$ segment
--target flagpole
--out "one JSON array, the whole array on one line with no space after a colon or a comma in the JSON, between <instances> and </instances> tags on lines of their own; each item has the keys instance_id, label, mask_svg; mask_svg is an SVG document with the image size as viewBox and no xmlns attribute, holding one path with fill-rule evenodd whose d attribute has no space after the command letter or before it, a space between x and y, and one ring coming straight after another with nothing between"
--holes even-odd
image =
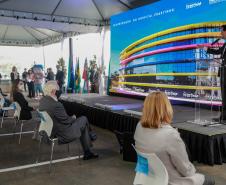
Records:
<instances>
[{"instance_id":1,"label":"flagpole","mask_svg":"<svg viewBox=\"0 0 226 185\"><path fill-rule=\"evenodd\" d=\"M42 46L43 52L43 56L44 66L44 70L46 70L45 55L44 48L44 46Z\"/></svg>"},{"instance_id":2,"label":"flagpole","mask_svg":"<svg viewBox=\"0 0 226 185\"><path fill-rule=\"evenodd\" d=\"M69 92L73 93L74 89L74 71L73 67L74 69L73 64L73 42L72 38L69 38L69 56L68 71L68 88Z\"/></svg>"},{"instance_id":3,"label":"flagpole","mask_svg":"<svg viewBox=\"0 0 226 185\"><path fill-rule=\"evenodd\" d=\"M102 70L106 70L104 68L104 48L105 32L105 27L103 27L101 33L102 44L101 53L101 63L100 70L99 79L100 77L99 82L99 94L103 95L104 94L105 94L104 90L105 91L104 83L105 85L104 81L104 77L103 75L104 71Z\"/></svg>"}]
</instances>

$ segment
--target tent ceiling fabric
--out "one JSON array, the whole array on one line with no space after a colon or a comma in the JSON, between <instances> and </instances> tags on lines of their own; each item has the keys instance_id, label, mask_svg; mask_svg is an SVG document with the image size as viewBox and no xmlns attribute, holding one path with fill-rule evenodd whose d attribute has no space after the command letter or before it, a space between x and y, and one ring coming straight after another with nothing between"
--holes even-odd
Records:
<instances>
[{"instance_id":1,"label":"tent ceiling fabric","mask_svg":"<svg viewBox=\"0 0 226 185\"><path fill-rule=\"evenodd\" d=\"M82 33L100 32L102 26L109 25L109 20L112 15L147 4L153 3L158 0L0 0L0 44L3 45L26 45L24 46L49 44L58 41L64 37Z\"/></svg>"},{"instance_id":2,"label":"tent ceiling fabric","mask_svg":"<svg viewBox=\"0 0 226 185\"><path fill-rule=\"evenodd\" d=\"M51 43L59 41L61 39L62 33L57 32L52 30L37 28L28 27L11 25L0 25L0 45L11 45L26 46L45 45L48 43Z\"/></svg>"}]
</instances>

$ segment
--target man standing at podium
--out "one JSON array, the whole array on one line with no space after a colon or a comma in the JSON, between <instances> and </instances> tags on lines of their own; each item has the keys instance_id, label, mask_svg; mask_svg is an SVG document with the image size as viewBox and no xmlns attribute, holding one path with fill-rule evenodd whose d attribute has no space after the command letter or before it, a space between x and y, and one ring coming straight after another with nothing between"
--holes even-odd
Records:
<instances>
[{"instance_id":1,"label":"man standing at podium","mask_svg":"<svg viewBox=\"0 0 226 185\"><path fill-rule=\"evenodd\" d=\"M221 114L219 118L213 118L213 121L218 122L226 122L226 87L226 41L223 46L218 48L209 48L207 49L207 53L215 55L221 55L221 59L222 59L221 65L218 74L218 76L220 76L221 91L222 101L222 107ZM221 33L222 39L226 39L226 25L222 25L221 28ZM221 39L217 39L216 41L212 43L212 45L220 40Z\"/></svg>"}]
</instances>

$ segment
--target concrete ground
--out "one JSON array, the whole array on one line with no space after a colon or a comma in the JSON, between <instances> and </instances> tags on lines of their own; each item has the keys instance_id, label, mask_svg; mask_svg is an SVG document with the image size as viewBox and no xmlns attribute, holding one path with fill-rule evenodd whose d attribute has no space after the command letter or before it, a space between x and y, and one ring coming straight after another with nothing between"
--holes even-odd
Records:
<instances>
[{"instance_id":1,"label":"concrete ground","mask_svg":"<svg viewBox=\"0 0 226 185\"><path fill-rule=\"evenodd\" d=\"M20 146L18 143L18 136L8 135L10 136L0 136L0 185L69 185L127 185L132 184L135 173L134 171L135 163L122 161L122 156L119 152L119 146L115 135L109 131L95 127L94 129L98 135L98 139L94 144L93 150L99 154L99 159L96 159L85 161L78 159L61 162L53 164L51 174L49 171L49 165L38 166L25 169L17 170L6 172L1 172L5 169L36 163L38 147L38 141L32 139L32 134L23 134ZM217 185L226 185L226 164L211 166L195 163L198 172L214 176ZM63 145L55 147L54 159L66 158L68 157L67 146ZM50 146L46 144L43 144L39 162L48 161L50 156ZM0 129L0 134L13 133L13 121L10 120L5 121L2 129ZM70 156L78 155L78 143L75 142L70 145ZM25 126L24 131L33 130L35 127L37 122L34 121L29 123ZM34 104L38 103L32 100L30 103ZM18 124L16 131L17 133L19 130L19 126Z\"/></svg>"},{"instance_id":2,"label":"concrete ground","mask_svg":"<svg viewBox=\"0 0 226 185\"><path fill-rule=\"evenodd\" d=\"M127 185L132 184L135 173L134 174L135 163L122 161L122 155L119 154L119 149L117 141L114 135L110 132L99 128L94 128L98 135L98 139L94 144L94 151L100 154L99 160L97 159L86 161L79 159L53 164L51 174L49 171L49 165L34 167L26 169L0 173L0 185L40 185L44 184L49 185ZM18 138L2 137L0 138L1 148L0 163L7 168L7 167L19 166L27 164L34 164L36 159L37 149L38 142L31 139L31 133L23 136L21 145L17 144ZM222 165L209 166L201 164L195 164L199 172L214 176L216 181L216 185L226 185L226 164ZM66 146L56 146L54 158L64 158L68 157L67 153ZM44 152L41 152L41 161L48 161L49 157L49 149ZM71 157L76 150L76 146L71 153ZM50 146L45 145L46 149Z\"/></svg>"},{"instance_id":3,"label":"concrete ground","mask_svg":"<svg viewBox=\"0 0 226 185\"><path fill-rule=\"evenodd\" d=\"M114 135L108 131L98 128L94 128L98 135L98 139L94 144L93 151L99 154L99 159L95 159L87 161L83 161L82 159L77 159L69 161L53 164L51 174L49 171L49 165L34 167L26 169L0 173L0 185L40 185L44 184L51 185L92 185L96 184L101 185L121 185L132 184L134 176L134 171L135 163L128 162L124 162L121 155L119 153L119 149L117 141ZM22 143L18 145L18 137L9 136L5 137L0 137L1 148L0 161L1 167L7 168L29 164L35 164L38 145L38 141L32 140L32 134L28 134L22 136ZM64 158L68 158L67 148L65 145L55 146L54 159ZM48 161L50 152L50 148L48 145L44 144L41 154L41 161ZM71 157L77 152L77 143L71 143Z\"/></svg>"}]
</instances>

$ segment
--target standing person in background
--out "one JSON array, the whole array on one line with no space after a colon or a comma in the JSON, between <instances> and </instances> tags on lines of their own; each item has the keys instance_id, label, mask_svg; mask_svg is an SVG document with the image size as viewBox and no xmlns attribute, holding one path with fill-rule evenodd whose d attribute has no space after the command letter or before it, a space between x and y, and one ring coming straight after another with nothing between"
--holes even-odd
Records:
<instances>
[{"instance_id":1,"label":"standing person in background","mask_svg":"<svg viewBox=\"0 0 226 185\"><path fill-rule=\"evenodd\" d=\"M18 74L17 69L14 65L12 68L12 72L10 73L11 81L12 82L15 80L20 79L19 76L19 72Z\"/></svg>"},{"instance_id":2,"label":"standing person in background","mask_svg":"<svg viewBox=\"0 0 226 185\"><path fill-rule=\"evenodd\" d=\"M41 93L43 96L43 92L42 85L44 81L44 74L43 69L39 66L35 66L33 67L34 77L34 84L36 97L39 98L40 96Z\"/></svg>"},{"instance_id":3,"label":"standing person in background","mask_svg":"<svg viewBox=\"0 0 226 185\"><path fill-rule=\"evenodd\" d=\"M34 98L35 96L34 81L34 75L32 71L32 69L30 69L28 70L27 79L28 90L29 94L28 97L30 98Z\"/></svg>"},{"instance_id":4,"label":"standing person in background","mask_svg":"<svg viewBox=\"0 0 226 185\"><path fill-rule=\"evenodd\" d=\"M94 93L95 91L95 85L93 81L95 80L93 80L94 76L94 65L92 65L91 67L90 65L89 74L90 88L91 86L90 91L90 93Z\"/></svg>"},{"instance_id":5,"label":"standing person in background","mask_svg":"<svg viewBox=\"0 0 226 185\"><path fill-rule=\"evenodd\" d=\"M47 71L46 81L49 81L54 80L54 76L55 76L52 70L52 68L48 68Z\"/></svg>"},{"instance_id":6,"label":"standing person in background","mask_svg":"<svg viewBox=\"0 0 226 185\"><path fill-rule=\"evenodd\" d=\"M92 68L91 66L90 75L91 91L91 93L99 93L99 70L97 69L97 65L95 64L93 64Z\"/></svg>"},{"instance_id":7,"label":"standing person in background","mask_svg":"<svg viewBox=\"0 0 226 185\"><path fill-rule=\"evenodd\" d=\"M24 89L26 93L27 89L27 87L26 89L27 85L27 77L28 73L26 68L24 68L24 72L22 74L22 78L24 85Z\"/></svg>"},{"instance_id":8,"label":"standing person in background","mask_svg":"<svg viewBox=\"0 0 226 185\"><path fill-rule=\"evenodd\" d=\"M2 76L0 72L0 81L1 83Z\"/></svg>"},{"instance_id":9,"label":"standing person in background","mask_svg":"<svg viewBox=\"0 0 226 185\"><path fill-rule=\"evenodd\" d=\"M64 80L65 76L64 78L65 75L63 71L62 66L57 66L56 80L59 86L59 91L63 92L63 87L62 89L64 82Z\"/></svg>"}]
</instances>

